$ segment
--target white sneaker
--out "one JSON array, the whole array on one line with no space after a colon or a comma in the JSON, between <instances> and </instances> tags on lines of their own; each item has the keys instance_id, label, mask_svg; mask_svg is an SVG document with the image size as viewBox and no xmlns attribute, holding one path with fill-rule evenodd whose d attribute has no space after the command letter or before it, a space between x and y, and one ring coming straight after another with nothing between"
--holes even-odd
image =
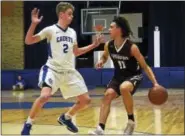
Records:
<instances>
[{"instance_id":1,"label":"white sneaker","mask_svg":"<svg viewBox=\"0 0 185 136\"><path fill-rule=\"evenodd\" d=\"M104 130L99 126L95 129L97 130L91 131L89 131L88 134L95 135L104 135Z\"/></svg>"},{"instance_id":2,"label":"white sneaker","mask_svg":"<svg viewBox=\"0 0 185 136\"><path fill-rule=\"evenodd\" d=\"M131 135L133 134L135 127L135 122L131 120L128 120L127 126L126 127L124 131L124 134Z\"/></svg>"}]
</instances>

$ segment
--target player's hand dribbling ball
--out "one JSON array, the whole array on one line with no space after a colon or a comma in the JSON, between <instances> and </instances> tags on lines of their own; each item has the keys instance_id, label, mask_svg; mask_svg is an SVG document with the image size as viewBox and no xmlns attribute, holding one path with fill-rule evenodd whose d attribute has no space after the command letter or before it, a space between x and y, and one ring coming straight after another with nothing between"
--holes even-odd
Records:
<instances>
[{"instance_id":1,"label":"player's hand dribbling ball","mask_svg":"<svg viewBox=\"0 0 185 136\"><path fill-rule=\"evenodd\" d=\"M155 86L150 89L148 95L148 97L151 103L155 105L160 105L164 104L167 100L168 98L168 94L166 88L162 87L164 86L159 85L157 86Z\"/></svg>"}]
</instances>

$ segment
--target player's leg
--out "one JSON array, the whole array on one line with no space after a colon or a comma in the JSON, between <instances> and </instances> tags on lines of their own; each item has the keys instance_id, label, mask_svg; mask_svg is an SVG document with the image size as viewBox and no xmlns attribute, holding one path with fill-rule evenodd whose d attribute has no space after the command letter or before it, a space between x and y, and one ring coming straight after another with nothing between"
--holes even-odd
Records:
<instances>
[{"instance_id":1,"label":"player's leg","mask_svg":"<svg viewBox=\"0 0 185 136\"><path fill-rule=\"evenodd\" d=\"M73 117L71 116L73 116L79 111L84 109L87 108L91 101L90 97L89 97L88 93L84 93L86 94L83 94L79 96L77 96L77 100L75 104L71 107L69 111L68 112L67 111L65 115Z\"/></svg>"},{"instance_id":2,"label":"player's leg","mask_svg":"<svg viewBox=\"0 0 185 136\"><path fill-rule=\"evenodd\" d=\"M34 120L35 120L36 115L37 115L44 105L49 99L51 95L51 91L52 91L50 87L46 87L46 86L42 88L40 96L36 99L32 106L31 111L30 109L29 115L26 122L25 123L23 129L21 133L21 135L30 135L30 131Z\"/></svg>"},{"instance_id":3,"label":"player's leg","mask_svg":"<svg viewBox=\"0 0 185 136\"><path fill-rule=\"evenodd\" d=\"M101 107L100 110L99 123L95 133L93 134L104 134L105 127L108 116L109 116L111 104L112 100L113 100L118 97L118 95L115 91L114 89L110 88L105 92L104 98L103 96Z\"/></svg>"},{"instance_id":4,"label":"player's leg","mask_svg":"<svg viewBox=\"0 0 185 136\"><path fill-rule=\"evenodd\" d=\"M42 88L40 96L37 98L32 106L31 110L30 111L28 119L26 123L31 123L32 125L32 122L35 118L38 113L42 108L47 101L48 103L48 101L52 94L51 95L52 90L51 87L48 87L50 86L44 83L44 87Z\"/></svg>"},{"instance_id":5,"label":"player's leg","mask_svg":"<svg viewBox=\"0 0 185 136\"><path fill-rule=\"evenodd\" d=\"M101 127L102 125L100 124L103 124L104 125L102 129L106 128L105 127L106 122L109 114L110 112L110 107L112 100L113 100L118 97L118 95L114 89L110 88L109 87L106 91L102 100L101 108L100 109L99 124Z\"/></svg>"},{"instance_id":6,"label":"player's leg","mask_svg":"<svg viewBox=\"0 0 185 136\"><path fill-rule=\"evenodd\" d=\"M72 117L78 112L81 110L85 109L86 108L87 108L90 103L91 100L88 94L89 93L87 93L77 96L77 101L67 112L63 114L58 118L58 122L62 125L66 125L68 130L70 130L72 132L76 133L78 132L78 128L76 127L72 121Z\"/></svg>"},{"instance_id":7,"label":"player's leg","mask_svg":"<svg viewBox=\"0 0 185 136\"><path fill-rule=\"evenodd\" d=\"M104 133L106 122L110 112L110 108L112 100L113 100L119 96L120 95L119 90L119 85L118 81L117 81L114 79L112 79L108 86L108 87L106 91L102 100L102 102L100 110L99 123L96 129L96 130L89 132L89 134L93 134L98 135L104 134Z\"/></svg>"},{"instance_id":8,"label":"player's leg","mask_svg":"<svg viewBox=\"0 0 185 136\"><path fill-rule=\"evenodd\" d=\"M127 127L126 127L124 132L126 133L124 134L132 134L134 130L135 126L134 111L133 102L134 104L133 99L132 95L133 95L136 89L140 83L141 79L142 81L142 76L134 76L130 78L123 82L120 86L120 90L123 100L123 102L125 106L127 112L128 118L128 122Z\"/></svg>"},{"instance_id":9,"label":"player's leg","mask_svg":"<svg viewBox=\"0 0 185 136\"><path fill-rule=\"evenodd\" d=\"M39 85L42 89L41 88L41 93L39 97L37 98L33 104L26 122L25 123L23 129L21 133L21 135L30 135L30 131L34 120L37 115L44 105L49 99L52 94L52 91L55 90L55 84L48 81L54 80L54 77L52 71L50 70L46 67L42 67L41 70L39 77Z\"/></svg>"},{"instance_id":10,"label":"player's leg","mask_svg":"<svg viewBox=\"0 0 185 136\"><path fill-rule=\"evenodd\" d=\"M58 118L58 122L67 126L67 129L75 133L78 132L78 129L71 120L74 115L79 111L83 109L87 108L91 101L89 96L87 92L88 92L87 88L83 79L80 74L76 71L65 76L65 80L68 81L62 86L66 86L61 89L62 91L62 93L65 99L72 97L76 97L77 98L77 102L64 114L63 114Z\"/></svg>"},{"instance_id":11,"label":"player's leg","mask_svg":"<svg viewBox=\"0 0 185 136\"><path fill-rule=\"evenodd\" d=\"M131 115L133 115L133 98L131 94L134 88L133 84L131 82L127 81L123 82L120 86L120 90L123 100L126 110L128 114L128 116ZM134 118L132 117L130 118L128 118L134 121Z\"/></svg>"}]
</instances>

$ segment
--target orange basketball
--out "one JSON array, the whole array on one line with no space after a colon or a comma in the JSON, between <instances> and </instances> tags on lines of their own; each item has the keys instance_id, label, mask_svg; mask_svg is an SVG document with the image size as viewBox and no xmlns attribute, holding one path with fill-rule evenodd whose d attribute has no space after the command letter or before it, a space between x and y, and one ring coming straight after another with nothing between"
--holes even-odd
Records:
<instances>
[{"instance_id":1,"label":"orange basketball","mask_svg":"<svg viewBox=\"0 0 185 136\"><path fill-rule=\"evenodd\" d=\"M167 100L168 98L168 94L166 88L165 88L162 86L156 86L158 87L154 87L149 90L148 97L151 103L155 105L160 105L164 104Z\"/></svg>"}]
</instances>

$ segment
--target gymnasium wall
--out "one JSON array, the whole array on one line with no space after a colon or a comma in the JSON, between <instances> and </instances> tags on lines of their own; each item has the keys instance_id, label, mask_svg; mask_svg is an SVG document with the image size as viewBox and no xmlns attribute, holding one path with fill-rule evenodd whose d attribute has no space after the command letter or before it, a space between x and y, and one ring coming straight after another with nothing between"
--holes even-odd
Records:
<instances>
[{"instance_id":1,"label":"gymnasium wall","mask_svg":"<svg viewBox=\"0 0 185 136\"><path fill-rule=\"evenodd\" d=\"M156 78L160 84L167 88L184 88L184 67L164 67L162 68L153 68L153 70L156 76ZM2 81L1 86L2 90L9 90L11 89L13 84L15 84L16 79L18 75L21 75L25 80L28 86L27 87L31 89L38 89L37 83L38 83L39 70L5 70L7 71L2 71L1 75L2 77ZM83 68L78 70L81 74L85 81L87 86L91 88L99 86L106 86L112 77L113 75L114 70L112 69L104 69L98 70L91 68ZM140 88L148 88L152 87L152 84L145 74L144 73L144 78L141 85L140 84Z\"/></svg>"},{"instance_id":2,"label":"gymnasium wall","mask_svg":"<svg viewBox=\"0 0 185 136\"><path fill-rule=\"evenodd\" d=\"M185 66L185 57L184 53L185 47L185 2L179 1L174 1L170 2L166 1L151 1L149 7L149 22L150 22L148 27L149 31L148 30L149 48L148 53L149 61L153 66L154 50L153 40L154 41L153 35L153 31L155 26L159 26L160 32L160 43L161 49L160 47L161 61L161 66L165 67L184 66Z\"/></svg>"},{"instance_id":3,"label":"gymnasium wall","mask_svg":"<svg viewBox=\"0 0 185 136\"><path fill-rule=\"evenodd\" d=\"M31 46L25 46L24 41L24 37L28 29L31 22L30 17L31 10L35 7L40 8L40 13L44 16L43 20L36 29L36 33L48 25L58 22L55 11L55 7L58 2L56 1L48 1L44 2L38 1L25 1L27 2L17 1L7 2L3 1L2 5L2 65L2 89L9 90L15 82L17 75L21 75L25 78L29 88L37 88L38 76L40 67L47 61L47 49L45 41ZM159 25L161 30L161 50L162 68L156 69L154 70L160 83L166 87L170 88L179 87L184 87L184 68L181 67L185 65L184 49L185 43L185 15L184 17L185 9L185 4L180 2L174 2L170 3L166 2L158 3L160 2L124 2L121 7L121 13L131 13L138 12L143 14L143 26L148 30L141 46L138 46L141 48L144 55L148 54L149 60L149 64L153 65L153 29L155 25ZM88 53L77 58L77 60L81 60L78 58L88 58L81 61L77 61L78 68L86 67L82 69L78 69L83 76L88 86L105 86L110 79L113 73L113 69L104 69L99 71L92 69L93 65L93 51ZM91 36L85 36L81 34L79 25L81 21L80 18L80 10L87 7L85 2L72 2L72 3L76 7L74 15L74 20L71 25L77 32L79 46L82 47L90 43L91 43ZM145 76L144 81L141 87L151 87L151 83ZM92 1L90 7L101 7L102 2L94 2ZM109 7L113 5L117 6L114 1L103 3L104 7ZM101 50L100 48L95 50Z\"/></svg>"},{"instance_id":4,"label":"gymnasium wall","mask_svg":"<svg viewBox=\"0 0 185 136\"><path fill-rule=\"evenodd\" d=\"M4 1L1 2L2 10L2 16L1 20L2 20L1 28L2 34L1 38L2 42L1 44L2 46L1 50L2 52L2 57L1 63L2 69L24 69L24 27L23 8L23 1L12 1L10 2Z\"/></svg>"},{"instance_id":5,"label":"gymnasium wall","mask_svg":"<svg viewBox=\"0 0 185 136\"><path fill-rule=\"evenodd\" d=\"M165 2L149 1L144 1L140 2L132 1L122 1L120 12L121 14L128 13L142 13L143 21L142 19L144 32L143 43L138 45L143 55L149 58L147 61L150 66L153 66L153 55L154 43L153 34L154 28L157 24L161 31L161 67L174 67L178 66L181 67L185 65L184 49L185 45L185 15L184 17L185 9L185 2L176 1L172 2L164 1ZM44 18L37 28L37 32L47 26L57 22L57 16L56 18L55 8L58 2L50 1L43 2L37 1L26 1L24 3L25 33L26 33L30 24L30 11L35 7L39 7ZM47 53L46 42L42 42L31 47L27 46L25 48L25 68L28 69L40 68L46 61L47 57ZM71 26L77 31L78 41L80 47L85 46L91 43L91 36L82 35L80 27L81 21L80 9L87 7L87 3L82 1L70 1L75 7L74 18L73 22ZM81 56L77 57L77 68L93 68L93 51L90 52ZM112 7L113 4L114 7L118 7L118 2L114 1L104 2L100 1L96 2L91 0L90 5L91 8L106 7ZM103 45L99 48L94 50L103 50Z\"/></svg>"}]
</instances>

